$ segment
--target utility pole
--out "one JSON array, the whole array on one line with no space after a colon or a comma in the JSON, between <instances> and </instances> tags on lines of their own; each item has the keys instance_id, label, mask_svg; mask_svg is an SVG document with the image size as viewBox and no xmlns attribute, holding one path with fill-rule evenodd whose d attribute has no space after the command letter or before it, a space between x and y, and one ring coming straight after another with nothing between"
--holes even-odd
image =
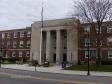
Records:
<instances>
[{"instance_id":1,"label":"utility pole","mask_svg":"<svg viewBox=\"0 0 112 84\"><path fill-rule=\"evenodd\" d=\"M90 73L90 35L89 31L87 32L88 36L88 41L87 39L88 43L87 49L88 53L88 70L87 74L89 77Z\"/></svg>"},{"instance_id":2,"label":"utility pole","mask_svg":"<svg viewBox=\"0 0 112 84\"><path fill-rule=\"evenodd\" d=\"M44 27L43 24L43 0L42 0L42 4L41 15L41 25L40 34L41 32L40 37L40 66L42 63L42 28Z\"/></svg>"},{"instance_id":3,"label":"utility pole","mask_svg":"<svg viewBox=\"0 0 112 84\"><path fill-rule=\"evenodd\" d=\"M0 67L1 69L2 57L2 46L0 49Z\"/></svg>"}]
</instances>

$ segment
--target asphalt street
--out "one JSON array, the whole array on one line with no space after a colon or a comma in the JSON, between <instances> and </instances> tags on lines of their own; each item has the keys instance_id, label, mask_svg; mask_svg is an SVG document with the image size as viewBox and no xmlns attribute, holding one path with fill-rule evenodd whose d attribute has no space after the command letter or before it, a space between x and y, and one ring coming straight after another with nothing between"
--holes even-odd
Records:
<instances>
[{"instance_id":1,"label":"asphalt street","mask_svg":"<svg viewBox=\"0 0 112 84\"><path fill-rule=\"evenodd\" d=\"M0 71L0 84L112 84L112 78L110 77L103 77L89 76L73 75L60 74L48 73L39 72L25 71L17 70L9 69L5 69L1 68Z\"/></svg>"}]
</instances>

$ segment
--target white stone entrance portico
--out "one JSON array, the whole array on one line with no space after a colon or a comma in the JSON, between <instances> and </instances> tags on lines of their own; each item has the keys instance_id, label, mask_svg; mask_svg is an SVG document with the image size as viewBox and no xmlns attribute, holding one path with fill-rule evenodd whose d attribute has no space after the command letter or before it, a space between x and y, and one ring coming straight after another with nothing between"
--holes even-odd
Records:
<instances>
[{"instance_id":1,"label":"white stone entrance portico","mask_svg":"<svg viewBox=\"0 0 112 84\"><path fill-rule=\"evenodd\" d=\"M43 62L47 60L51 63L55 64L59 64L63 61L71 62L76 63L77 63L78 57L78 38L77 34L78 22L79 24L78 20L74 21L71 19L61 19L57 20L52 20L44 21L44 28L41 29L41 22L36 22L32 24L32 28L31 45L30 56L31 60L33 58L34 60L38 60L39 64L43 64ZM33 57L32 55L33 53Z\"/></svg>"}]
</instances>

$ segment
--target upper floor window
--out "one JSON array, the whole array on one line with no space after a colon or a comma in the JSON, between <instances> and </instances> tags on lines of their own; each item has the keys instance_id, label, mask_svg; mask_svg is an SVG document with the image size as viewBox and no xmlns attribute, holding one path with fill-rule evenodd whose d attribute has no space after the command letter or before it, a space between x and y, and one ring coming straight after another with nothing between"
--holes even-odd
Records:
<instances>
[{"instance_id":1,"label":"upper floor window","mask_svg":"<svg viewBox=\"0 0 112 84\"><path fill-rule=\"evenodd\" d=\"M10 38L10 33L7 33L7 38Z\"/></svg>"},{"instance_id":2,"label":"upper floor window","mask_svg":"<svg viewBox=\"0 0 112 84\"><path fill-rule=\"evenodd\" d=\"M12 57L16 57L16 52L14 50L12 53Z\"/></svg>"},{"instance_id":3,"label":"upper floor window","mask_svg":"<svg viewBox=\"0 0 112 84\"><path fill-rule=\"evenodd\" d=\"M13 34L14 38L18 38L17 37L18 32L14 32L14 36Z\"/></svg>"},{"instance_id":4,"label":"upper floor window","mask_svg":"<svg viewBox=\"0 0 112 84\"><path fill-rule=\"evenodd\" d=\"M108 33L112 32L112 27L108 27L107 30Z\"/></svg>"},{"instance_id":5,"label":"upper floor window","mask_svg":"<svg viewBox=\"0 0 112 84\"><path fill-rule=\"evenodd\" d=\"M5 38L5 33L2 33L2 38Z\"/></svg>"},{"instance_id":6,"label":"upper floor window","mask_svg":"<svg viewBox=\"0 0 112 84\"><path fill-rule=\"evenodd\" d=\"M112 59L112 50L109 50L108 53L108 58L111 59Z\"/></svg>"},{"instance_id":7,"label":"upper floor window","mask_svg":"<svg viewBox=\"0 0 112 84\"><path fill-rule=\"evenodd\" d=\"M31 41L29 39L27 42L27 47L30 47L31 43Z\"/></svg>"},{"instance_id":8,"label":"upper floor window","mask_svg":"<svg viewBox=\"0 0 112 84\"><path fill-rule=\"evenodd\" d=\"M90 39L89 38L85 38L84 40L85 46L90 46Z\"/></svg>"},{"instance_id":9,"label":"upper floor window","mask_svg":"<svg viewBox=\"0 0 112 84\"><path fill-rule=\"evenodd\" d=\"M101 33L101 26L100 29L97 25L96 27L95 30L96 28L96 33Z\"/></svg>"},{"instance_id":10,"label":"upper floor window","mask_svg":"<svg viewBox=\"0 0 112 84\"><path fill-rule=\"evenodd\" d=\"M24 41L20 41L20 47L23 47L24 45Z\"/></svg>"},{"instance_id":11,"label":"upper floor window","mask_svg":"<svg viewBox=\"0 0 112 84\"><path fill-rule=\"evenodd\" d=\"M27 33L27 37L31 37L31 32L29 30Z\"/></svg>"},{"instance_id":12,"label":"upper floor window","mask_svg":"<svg viewBox=\"0 0 112 84\"><path fill-rule=\"evenodd\" d=\"M10 48L10 42L8 40L7 44L7 48Z\"/></svg>"},{"instance_id":13,"label":"upper floor window","mask_svg":"<svg viewBox=\"0 0 112 84\"><path fill-rule=\"evenodd\" d=\"M112 44L112 36L111 36L107 38L107 43L108 45Z\"/></svg>"},{"instance_id":14,"label":"upper floor window","mask_svg":"<svg viewBox=\"0 0 112 84\"><path fill-rule=\"evenodd\" d=\"M88 26L84 28L84 32L86 33L90 32L90 27Z\"/></svg>"},{"instance_id":15,"label":"upper floor window","mask_svg":"<svg viewBox=\"0 0 112 84\"><path fill-rule=\"evenodd\" d=\"M17 42L15 41L13 41L13 48L16 48L17 46Z\"/></svg>"},{"instance_id":16,"label":"upper floor window","mask_svg":"<svg viewBox=\"0 0 112 84\"><path fill-rule=\"evenodd\" d=\"M26 53L26 57L30 57L30 52L28 50Z\"/></svg>"},{"instance_id":17,"label":"upper floor window","mask_svg":"<svg viewBox=\"0 0 112 84\"><path fill-rule=\"evenodd\" d=\"M24 31L21 31L20 33L20 37L24 37Z\"/></svg>"},{"instance_id":18,"label":"upper floor window","mask_svg":"<svg viewBox=\"0 0 112 84\"><path fill-rule=\"evenodd\" d=\"M21 51L19 51L19 57L22 57L23 52Z\"/></svg>"}]
</instances>

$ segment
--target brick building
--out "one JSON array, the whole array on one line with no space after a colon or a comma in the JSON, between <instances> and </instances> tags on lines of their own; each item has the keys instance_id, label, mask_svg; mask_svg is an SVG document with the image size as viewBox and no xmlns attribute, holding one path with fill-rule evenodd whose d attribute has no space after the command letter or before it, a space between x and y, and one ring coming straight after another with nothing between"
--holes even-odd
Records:
<instances>
[{"instance_id":1,"label":"brick building","mask_svg":"<svg viewBox=\"0 0 112 84\"><path fill-rule=\"evenodd\" d=\"M89 24L81 24L79 29L78 30L78 55L81 61L83 61L87 60L88 56L88 53L87 48L88 50L88 45L89 43L90 57L91 61L95 61L95 60L97 57L97 42L96 38L97 40L98 29L96 24L94 24L91 28ZM100 51L101 56L101 60L103 61L110 60L112 59L112 25L108 25L105 23L103 23L102 27L99 29L101 30L100 33L100 39L99 37L100 41L100 47L101 53ZM88 39L88 35L89 33L89 37Z\"/></svg>"},{"instance_id":2,"label":"brick building","mask_svg":"<svg viewBox=\"0 0 112 84\"><path fill-rule=\"evenodd\" d=\"M5 59L11 59L13 58L17 60L22 60L26 61L31 60L33 59L38 61L41 64L43 64L46 59L50 61L50 63L57 64L59 64L63 62L61 61L66 61L69 63L71 62L75 64L77 63L79 59L82 61L86 61L88 57L88 53L87 48L88 50L88 45L89 43L90 57L91 61L95 61L96 60L97 52L96 47L97 39L96 41L98 30L98 29L95 23L91 28L90 25L91 24L80 24L79 20L67 19L60 19L56 20L48 20L44 21L44 28L41 28L41 21L34 22L31 27L26 28L22 29L18 29L10 30L0 31L0 48L2 48L3 53L2 58ZM104 22L101 28L100 37L101 43L100 41L101 51L101 59L104 60L111 60L112 58L112 25L108 25L105 23ZM88 37L89 34L89 39Z\"/></svg>"},{"instance_id":3,"label":"brick building","mask_svg":"<svg viewBox=\"0 0 112 84\"><path fill-rule=\"evenodd\" d=\"M31 37L31 28L29 27L22 29L16 29L10 30L0 31L0 46L2 49L2 53L3 55L2 54L3 57L1 58L5 60L6 59L13 59L26 61L29 60L30 56L30 45L31 39L30 41Z\"/></svg>"}]
</instances>

